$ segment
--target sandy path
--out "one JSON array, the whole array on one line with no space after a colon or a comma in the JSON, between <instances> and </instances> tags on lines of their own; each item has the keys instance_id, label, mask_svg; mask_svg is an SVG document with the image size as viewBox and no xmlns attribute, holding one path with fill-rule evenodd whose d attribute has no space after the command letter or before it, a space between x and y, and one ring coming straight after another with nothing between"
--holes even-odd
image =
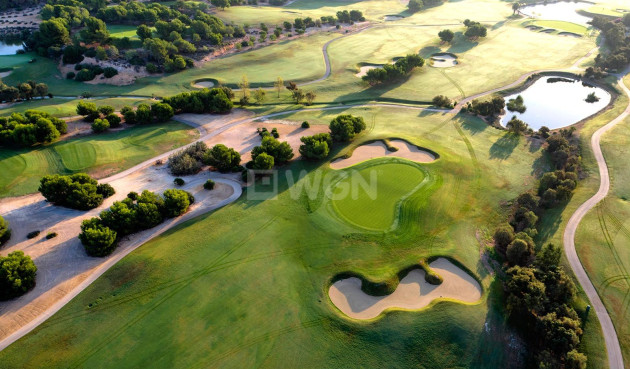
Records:
<instances>
[{"instance_id":1,"label":"sandy path","mask_svg":"<svg viewBox=\"0 0 630 369\"><path fill-rule=\"evenodd\" d=\"M608 357L609 367L615 369L624 367L623 358L617 334L612 321L596 289L591 281L580 260L575 247L575 235L578 227L585 215L607 196L610 188L610 178L608 168L600 146L600 140L603 135L630 115L630 103L621 115L596 131L591 138L591 146L599 169L600 181L600 186L596 194L580 206L574 213L569 220L564 231L563 242L566 256L579 282L590 301L600 322L605 340ZM623 81L623 76L629 72L627 70L619 77L619 85L626 95L630 97L630 91Z\"/></svg>"},{"instance_id":2,"label":"sandy path","mask_svg":"<svg viewBox=\"0 0 630 369\"><path fill-rule=\"evenodd\" d=\"M349 158L340 158L333 161L330 165L332 169L341 169L346 168L361 162L381 157L395 157L404 158L413 161L425 163L435 161L436 157L431 153L415 146L406 141L397 139L395 140L390 140L390 144L399 150L394 152L388 150L386 145L381 141L377 141L357 147Z\"/></svg>"},{"instance_id":3,"label":"sandy path","mask_svg":"<svg viewBox=\"0 0 630 369\"><path fill-rule=\"evenodd\" d=\"M419 268L411 271L405 276L392 294L385 296L372 296L365 293L361 290L362 281L355 277L339 280L332 285L329 290L329 296L334 305L351 318L358 319L373 319L389 308L395 308L415 310L428 306L435 299L453 299L469 303L477 302L481 297L482 290L480 285L474 278L445 258L439 258L430 264L431 268L443 278L443 283L438 286L429 284L425 280L425 271Z\"/></svg>"}]
</instances>

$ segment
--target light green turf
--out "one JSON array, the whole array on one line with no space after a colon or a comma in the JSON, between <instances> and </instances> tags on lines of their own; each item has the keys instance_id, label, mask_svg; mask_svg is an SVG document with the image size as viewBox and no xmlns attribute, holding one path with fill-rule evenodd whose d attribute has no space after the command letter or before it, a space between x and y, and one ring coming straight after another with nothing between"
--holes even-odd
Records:
<instances>
[{"instance_id":1,"label":"light green turf","mask_svg":"<svg viewBox=\"0 0 630 369\"><path fill-rule=\"evenodd\" d=\"M584 35L588 32L588 28L582 25L570 22L563 21L545 20L536 20L527 24L530 25L541 27L545 29L553 29L559 32L567 32L574 33L578 35Z\"/></svg>"},{"instance_id":2,"label":"light green turf","mask_svg":"<svg viewBox=\"0 0 630 369\"><path fill-rule=\"evenodd\" d=\"M175 122L169 122L164 124L132 127L124 130L72 139L33 149L21 149L17 150L4 148L0 149L0 182L0 197L17 196L37 191L40 178L48 174L66 174L78 172L86 172L101 177L115 173L169 150L180 146L191 141L198 136L197 131L183 124Z\"/></svg>"},{"instance_id":3,"label":"light green turf","mask_svg":"<svg viewBox=\"0 0 630 369\"><path fill-rule=\"evenodd\" d=\"M389 108L359 108L324 112L304 112L281 118L327 123L331 116L342 112L365 117L371 128L348 147L334 148L331 159L369 140L398 137L438 152L441 159L431 164L416 164L436 179L431 186L431 196L409 196L403 203L397 229L384 235L361 231L344 221L327 204L323 190L328 186L316 179L338 176L340 171L328 169L328 164L299 161L279 170L278 195L268 194L269 200L248 200L248 195L213 214L197 218L141 247L112 268L52 318L0 354L0 363L8 367L107 367L204 367L222 368L249 367L354 368L381 367L387 361L400 368L507 367L512 353L504 351L511 333L497 310L494 292L472 307L444 301L420 312L389 313L376 322L353 322L337 312L325 293L331 278L342 271L355 271L376 280L388 278L425 256L442 255L454 257L481 279L487 291L492 280L480 262L476 232L486 233L507 216L499 204L533 185L532 172L545 165L540 149L523 139L513 141L476 118ZM246 188L249 195L261 195L267 187ZM314 183L315 193L306 192L305 182ZM483 324L487 323L493 334L486 333Z\"/></svg>"},{"instance_id":4,"label":"light green turf","mask_svg":"<svg viewBox=\"0 0 630 369\"><path fill-rule=\"evenodd\" d=\"M390 159L385 162L377 164L369 163L352 167L344 171L347 176L332 186L332 205L342 218L360 227L377 231L385 231L391 228L401 209L398 207L399 203L415 192L420 190L419 185L423 182L425 175L417 166L410 163L392 163Z\"/></svg>"},{"instance_id":5,"label":"light green turf","mask_svg":"<svg viewBox=\"0 0 630 369\"><path fill-rule=\"evenodd\" d=\"M107 24L107 28L112 38L122 38L127 37L130 39L140 40L136 33L137 26L127 25L115 25Z\"/></svg>"}]
</instances>

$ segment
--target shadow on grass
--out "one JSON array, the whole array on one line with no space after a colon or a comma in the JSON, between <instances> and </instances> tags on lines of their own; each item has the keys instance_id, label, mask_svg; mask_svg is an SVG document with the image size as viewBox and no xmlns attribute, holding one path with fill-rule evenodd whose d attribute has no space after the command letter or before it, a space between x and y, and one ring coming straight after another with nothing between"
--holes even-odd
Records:
<instances>
[{"instance_id":1,"label":"shadow on grass","mask_svg":"<svg viewBox=\"0 0 630 369\"><path fill-rule=\"evenodd\" d=\"M520 136L510 133L506 133L501 137L490 147L489 151L491 159L495 159L504 160L510 157L514 150L519 144L520 140Z\"/></svg>"},{"instance_id":2,"label":"shadow on grass","mask_svg":"<svg viewBox=\"0 0 630 369\"><path fill-rule=\"evenodd\" d=\"M535 240L537 245L542 245L548 241L552 237L556 234L561 224L563 219L562 214L568 203L564 203L554 208L547 209L539 220L537 228L538 228L538 234Z\"/></svg>"},{"instance_id":3,"label":"shadow on grass","mask_svg":"<svg viewBox=\"0 0 630 369\"><path fill-rule=\"evenodd\" d=\"M447 52L452 53L464 53L468 51L477 46L479 42L470 40L461 32L455 32L455 39L454 37L455 42L451 44Z\"/></svg>"},{"instance_id":4,"label":"shadow on grass","mask_svg":"<svg viewBox=\"0 0 630 369\"><path fill-rule=\"evenodd\" d=\"M461 112L457 117L457 120L461 122L462 128L468 131L471 135L475 135L484 131L489 128L487 123L480 119L475 117L469 116L469 119L465 119Z\"/></svg>"}]
</instances>

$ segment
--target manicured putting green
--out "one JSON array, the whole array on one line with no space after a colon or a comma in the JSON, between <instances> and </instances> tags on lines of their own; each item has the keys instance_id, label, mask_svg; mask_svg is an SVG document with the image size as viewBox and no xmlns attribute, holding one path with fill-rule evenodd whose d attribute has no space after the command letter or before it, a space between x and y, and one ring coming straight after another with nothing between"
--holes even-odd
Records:
<instances>
[{"instance_id":1,"label":"manicured putting green","mask_svg":"<svg viewBox=\"0 0 630 369\"><path fill-rule=\"evenodd\" d=\"M425 175L416 165L399 162L385 162L355 170L351 169L346 172L347 176L335 184L332 190L332 203L334 208L342 218L357 226L371 230L382 231L388 230L394 222L399 211L399 202L416 190L419 184L423 182Z\"/></svg>"},{"instance_id":2,"label":"manicured putting green","mask_svg":"<svg viewBox=\"0 0 630 369\"><path fill-rule=\"evenodd\" d=\"M567 32L574 33L579 35L583 35L587 33L587 28L584 26L570 22L563 21L543 20L538 20L531 23L530 25L541 27L547 29L554 29L560 32Z\"/></svg>"}]
</instances>

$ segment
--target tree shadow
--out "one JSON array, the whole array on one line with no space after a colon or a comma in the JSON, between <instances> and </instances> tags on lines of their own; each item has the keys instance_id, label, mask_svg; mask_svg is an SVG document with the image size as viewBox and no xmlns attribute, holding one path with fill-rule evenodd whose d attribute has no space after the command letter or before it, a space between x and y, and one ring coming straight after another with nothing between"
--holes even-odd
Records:
<instances>
[{"instance_id":1,"label":"tree shadow","mask_svg":"<svg viewBox=\"0 0 630 369\"><path fill-rule=\"evenodd\" d=\"M489 128L487 123L481 119L474 117L470 117L473 119L464 119L461 112L456 118L458 122L461 122L461 126L466 130L472 135L475 135L484 131Z\"/></svg>"},{"instance_id":2,"label":"tree shadow","mask_svg":"<svg viewBox=\"0 0 630 369\"><path fill-rule=\"evenodd\" d=\"M520 136L510 133L506 133L501 137L490 147L489 151L491 159L495 159L504 160L510 157L514 150L518 145L520 141Z\"/></svg>"},{"instance_id":3,"label":"tree shadow","mask_svg":"<svg viewBox=\"0 0 630 369\"><path fill-rule=\"evenodd\" d=\"M442 52L440 48L436 46L426 46L424 47L418 51L418 54L422 57L426 59L430 57L434 54Z\"/></svg>"},{"instance_id":4,"label":"tree shadow","mask_svg":"<svg viewBox=\"0 0 630 369\"><path fill-rule=\"evenodd\" d=\"M546 210L542 216L539 220L537 225L538 233L535 239L537 245L541 245L545 243L552 237L556 234L563 220L562 215L564 210L568 204L568 201L554 208Z\"/></svg>"},{"instance_id":5,"label":"tree shadow","mask_svg":"<svg viewBox=\"0 0 630 369\"><path fill-rule=\"evenodd\" d=\"M469 40L461 31L455 33L454 43L452 43L447 52L452 53L464 53L468 51L477 46L480 42Z\"/></svg>"}]
</instances>

